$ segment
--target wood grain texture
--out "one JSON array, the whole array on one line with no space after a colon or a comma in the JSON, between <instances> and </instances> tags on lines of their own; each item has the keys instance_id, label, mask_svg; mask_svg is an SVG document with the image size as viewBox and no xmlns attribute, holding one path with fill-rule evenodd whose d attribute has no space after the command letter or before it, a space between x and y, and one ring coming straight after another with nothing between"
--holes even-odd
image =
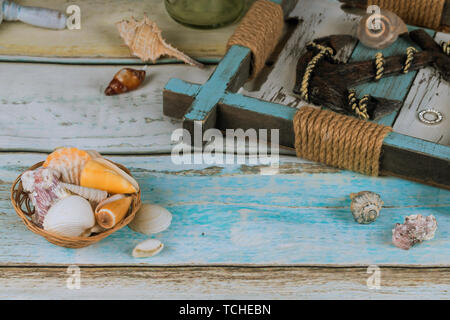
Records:
<instances>
[{"instance_id":1,"label":"wood grain texture","mask_svg":"<svg viewBox=\"0 0 450 320\"><path fill-rule=\"evenodd\" d=\"M436 69L429 67L418 72L416 79L407 96L404 105L395 122L394 129L396 132L430 141L444 145L450 146L450 83L444 81L439 73ZM421 122L418 118L418 114L421 110L431 108L440 111L443 115L443 121L436 125L428 125ZM438 33L435 38L438 43L442 41L450 41L450 34Z\"/></svg>"},{"instance_id":2,"label":"wood grain texture","mask_svg":"<svg viewBox=\"0 0 450 320\"><path fill-rule=\"evenodd\" d=\"M1 24L0 35L1 39L0 56L5 56L6 60L11 60L11 56L22 56L21 60L33 61L32 57L50 57L57 61L60 57L67 62L69 58L83 62L102 63L113 60L119 63L123 59L128 62L140 63L139 59L134 58L124 44L115 26L116 22L134 17L140 20L145 12L163 31L163 35L169 43L191 56L198 58L219 58L224 55L226 42L235 29L236 24L224 28L209 30L197 30L180 25L169 16L162 0L131 1L127 0L103 0L99 1L79 0L75 1L41 0L38 5L44 7L55 9L65 12L69 5L78 5L81 10L81 30L48 30L14 22L5 22ZM29 0L24 0L19 3L25 5L37 5L35 1Z\"/></svg>"},{"instance_id":3,"label":"wood grain texture","mask_svg":"<svg viewBox=\"0 0 450 320\"><path fill-rule=\"evenodd\" d=\"M68 289L66 285L69 275L64 267L50 268L46 267L0 268L0 299L187 299L360 299L448 299L450 287L450 269L430 268L413 269L409 268L380 268L380 289L370 289L367 285L367 279L372 275L367 273L367 268L264 267L259 268L227 267L164 267L80 268L81 276L80 289Z\"/></svg>"},{"instance_id":4,"label":"wood grain texture","mask_svg":"<svg viewBox=\"0 0 450 320\"><path fill-rule=\"evenodd\" d=\"M130 254L134 246L147 237L125 228L98 243L86 248L74 250L55 246L27 230L13 210L9 198L9 189L12 181L28 166L44 159L45 155L25 153L2 153L0 157L0 243L0 265L111 265L118 266L139 265L295 265L364 266L372 264L387 266L448 266L450 245L450 192L395 178L372 178L289 157L281 157L278 174L268 175L261 174L266 165L247 163L231 165L174 165L168 156L143 157L139 156L109 157L114 161L122 164L131 170L141 186L143 202L157 203L168 208L173 214L172 225L168 230L155 236L165 244L165 249L157 256L145 259L135 259ZM403 222L404 216L412 214L435 215L439 226L434 240L425 242L405 252L391 244L391 231L396 222ZM355 223L349 209L349 193L368 189L380 194L385 205L378 220L369 226Z\"/></svg>"},{"instance_id":5,"label":"wood grain texture","mask_svg":"<svg viewBox=\"0 0 450 320\"><path fill-rule=\"evenodd\" d=\"M174 129L181 127L181 121L162 116L162 91L169 78L177 78L196 83L205 83L215 67L208 67L202 70L186 66L152 66L147 69L148 79L139 90L115 97L105 97L102 92L113 76L121 66L91 66L44 64L3 63L0 67L0 72L10 76L0 78L0 151L38 151L49 152L58 146L74 146L87 149L95 149L101 152L127 154L169 153L172 147L171 136ZM278 60L267 82L268 89L262 89L249 95L267 100L290 105L294 107L298 105L298 99L289 95L294 84L295 68L290 67L302 52L306 42L316 37L334 32L347 33L355 27L355 17L346 14L341 11L337 2L332 0L322 1L305 0L299 2L290 16L298 16L301 21ZM283 150L280 152L292 154L294 152ZM41 129L45 122L45 130Z\"/></svg>"}]
</instances>

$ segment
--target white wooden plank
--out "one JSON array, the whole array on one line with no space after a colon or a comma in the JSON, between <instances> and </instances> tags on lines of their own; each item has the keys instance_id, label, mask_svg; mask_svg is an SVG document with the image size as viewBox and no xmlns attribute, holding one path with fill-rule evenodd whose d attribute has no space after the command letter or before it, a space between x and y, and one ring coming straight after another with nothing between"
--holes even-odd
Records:
<instances>
[{"instance_id":1,"label":"white wooden plank","mask_svg":"<svg viewBox=\"0 0 450 320\"><path fill-rule=\"evenodd\" d=\"M368 281L369 277L373 277L373 272L368 273L366 268L299 268L295 267L279 268L206 267L146 268L139 267L111 268L80 268L80 289L67 289L67 283L70 275L65 268L26 267L28 268L0 268L0 299L153 299L294 299L426 299L448 299L450 287L450 269L437 269L379 268L380 288L374 288L375 282Z\"/></svg>"},{"instance_id":2,"label":"white wooden plank","mask_svg":"<svg viewBox=\"0 0 450 320\"><path fill-rule=\"evenodd\" d=\"M427 67L419 72L411 88L399 115L394 125L394 131L399 133L444 145L450 146L450 83L443 80L438 70L431 67ZM439 124L433 125L428 125L419 121L418 114L420 111L429 108L435 109L443 113L443 119ZM435 38L437 42L446 41L450 41L450 34L438 33Z\"/></svg>"},{"instance_id":3,"label":"white wooden plank","mask_svg":"<svg viewBox=\"0 0 450 320\"><path fill-rule=\"evenodd\" d=\"M174 129L181 127L181 122L164 116L162 109L162 90L167 81L173 77L195 82L203 82L207 80L214 67L203 69L186 66L148 66L147 71L147 79L138 90L118 96L105 96L104 90L121 66L100 66L11 63L2 63L0 69L0 150L9 150L50 151L58 146L73 146L111 153L153 153L171 152L171 135Z\"/></svg>"}]
</instances>

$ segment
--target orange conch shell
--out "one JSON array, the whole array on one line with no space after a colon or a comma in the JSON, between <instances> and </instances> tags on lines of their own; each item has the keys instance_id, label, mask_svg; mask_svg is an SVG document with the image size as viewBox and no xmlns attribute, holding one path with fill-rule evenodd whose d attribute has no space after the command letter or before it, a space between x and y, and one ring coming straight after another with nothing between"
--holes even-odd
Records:
<instances>
[{"instance_id":1,"label":"orange conch shell","mask_svg":"<svg viewBox=\"0 0 450 320\"><path fill-rule=\"evenodd\" d=\"M117 23L117 27L121 36L124 40L126 45L130 48L132 54L140 58L145 62L150 60L150 61L154 62L162 56L171 56L193 66L199 67L203 67L203 65L173 47L162 38L161 29L152 21L145 16L141 21L138 21L133 18L129 21L124 20Z\"/></svg>"},{"instance_id":2,"label":"orange conch shell","mask_svg":"<svg viewBox=\"0 0 450 320\"><path fill-rule=\"evenodd\" d=\"M79 178L82 170L84 166L92 157L90 153L86 151L75 148L60 148L49 154L46 160L43 165L44 168L50 168L55 170L61 174L61 180L64 182L77 185L79 182Z\"/></svg>"},{"instance_id":3,"label":"orange conch shell","mask_svg":"<svg viewBox=\"0 0 450 320\"><path fill-rule=\"evenodd\" d=\"M134 90L139 87L145 78L146 72L143 70L137 70L130 68L123 68L116 73L113 79L109 84L104 93L109 96L123 93Z\"/></svg>"}]
</instances>

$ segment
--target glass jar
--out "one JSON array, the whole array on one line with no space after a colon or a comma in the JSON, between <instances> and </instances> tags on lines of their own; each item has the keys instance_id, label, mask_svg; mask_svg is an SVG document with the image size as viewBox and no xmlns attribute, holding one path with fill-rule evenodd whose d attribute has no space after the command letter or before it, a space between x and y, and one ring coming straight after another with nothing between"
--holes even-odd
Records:
<instances>
[{"instance_id":1,"label":"glass jar","mask_svg":"<svg viewBox=\"0 0 450 320\"><path fill-rule=\"evenodd\" d=\"M166 9L171 17L178 22L185 25L198 28L205 28L205 29L221 27L230 24L238 19L244 10L245 0L165 0Z\"/></svg>"}]
</instances>

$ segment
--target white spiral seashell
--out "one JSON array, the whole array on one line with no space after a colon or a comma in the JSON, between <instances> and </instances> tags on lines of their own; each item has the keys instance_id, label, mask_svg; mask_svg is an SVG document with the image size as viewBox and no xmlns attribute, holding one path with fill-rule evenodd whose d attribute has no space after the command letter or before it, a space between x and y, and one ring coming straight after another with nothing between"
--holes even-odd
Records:
<instances>
[{"instance_id":1,"label":"white spiral seashell","mask_svg":"<svg viewBox=\"0 0 450 320\"><path fill-rule=\"evenodd\" d=\"M149 235L161 232L165 230L170 226L172 218L172 214L166 209L160 206L152 204L143 204L139 210L136 214L135 218L130 222L129 227L133 230L137 232Z\"/></svg>"},{"instance_id":2,"label":"white spiral seashell","mask_svg":"<svg viewBox=\"0 0 450 320\"><path fill-rule=\"evenodd\" d=\"M90 204L86 199L76 195L71 195L55 203L49 210L45 217L43 225L45 230L62 236L73 237L86 237L90 235L90 230L94 227L95 223L94 213Z\"/></svg>"},{"instance_id":3,"label":"white spiral seashell","mask_svg":"<svg viewBox=\"0 0 450 320\"><path fill-rule=\"evenodd\" d=\"M361 224L368 224L374 221L378 218L380 211L383 205L383 202L378 194L370 191L362 191L357 194L353 193L349 195L352 200L350 209L355 220L356 221Z\"/></svg>"},{"instance_id":4,"label":"white spiral seashell","mask_svg":"<svg viewBox=\"0 0 450 320\"><path fill-rule=\"evenodd\" d=\"M164 245L159 240L155 239L148 239L138 244L133 250L132 255L137 258L149 257L153 256L157 254L163 249Z\"/></svg>"}]
</instances>

